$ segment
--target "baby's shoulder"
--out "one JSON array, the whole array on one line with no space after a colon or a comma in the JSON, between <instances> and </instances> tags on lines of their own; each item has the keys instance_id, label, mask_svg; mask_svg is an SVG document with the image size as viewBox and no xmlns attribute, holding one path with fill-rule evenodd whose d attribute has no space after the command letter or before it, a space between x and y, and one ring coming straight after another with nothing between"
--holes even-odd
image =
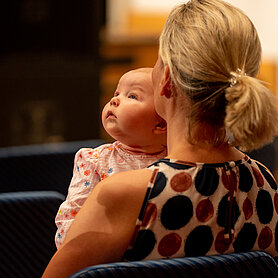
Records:
<instances>
[{"instance_id":1,"label":"baby's shoulder","mask_svg":"<svg viewBox=\"0 0 278 278\"><path fill-rule=\"evenodd\" d=\"M78 161L82 160L88 162L94 162L98 161L101 156L108 150L114 148L114 145L110 143L106 144L104 144L98 147L94 148L82 148L78 150L75 156L75 160Z\"/></svg>"}]
</instances>

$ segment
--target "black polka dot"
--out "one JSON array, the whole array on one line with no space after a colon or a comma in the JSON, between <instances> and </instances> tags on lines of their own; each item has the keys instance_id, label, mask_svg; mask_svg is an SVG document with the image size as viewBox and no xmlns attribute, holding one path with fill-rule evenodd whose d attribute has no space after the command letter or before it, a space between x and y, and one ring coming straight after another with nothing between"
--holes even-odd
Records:
<instances>
[{"instance_id":1,"label":"black polka dot","mask_svg":"<svg viewBox=\"0 0 278 278\"><path fill-rule=\"evenodd\" d=\"M249 169L243 164L242 164L238 166L239 170L239 189L244 192L249 192L252 187L253 183L253 178L251 173Z\"/></svg>"},{"instance_id":2,"label":"black polka dot","mask_svg":"<svg viewBox=\"0 0 278 278\"><path fill-rule=\"evenodd\" d=\"M229 210L230 204L229 206L228 195L227 193L221 200L219 203L218 207L217 220L217 224L222 227L226 227L224 226L227 225L227 221L228 221L227 217ZM232 228L236 222L237 221L240 214L239 207L235 199L233 199L232 209L233 213L232 212L233 218L231 220Z\"/></svg>"},{"instance_id":3,"label":"black polka dot","mask_svg":"<svg viewBox=\"0 0 278 278\"><path fill-rule=\"evenodd\" d=\"M149 168L153 166L159 166L160 162L161 164L162 159L158 160L151 164L146 167Z\"/></svg>"},{"instance_id":4,"label":"black polka dot","mask_svg":"<svg viewBox=\"0 0 278 278\"><path fill-rule=\"evenodd\" d=\"M187 224L191 218L193 214L193 207L191 201L188 197L180 195L178 195L167 200L167 201L163 206L161 212L161 222L164 227L169 230L172 230L179 229Z\"/></svg>"},{"instance_id":5,"label":"black polka dot","mask_svg":"<svg viewBox=\"0 0 278 278\"><path fill-rule=\"evenodd\" d=\"M273 216L273 204L272 199L270 193L265 190L260 190L258 193L256 201L256 206L257 214L261 223L266 224L270 222Z\"/></svg>"},{"instance_id":6,"label":"black polka dot","mask_svg":"<svg viewBox=\"0 0 278 278\"><path fill-rule=\"evenodd\" d=\"M257 164L260 170L264 177L267 181L271 187L272 189L277 190L277 186L276 182L273 178L271 174L267 171L265 167L258 163Z\"/></svg>"},{"instance_id":7,"label":"black polka dot","mask_svg":"<svg viewBox=\"0 0 278 278\"><path fill-rule=\"evenodd\" d=\"M256 241L257 236L257 232L256 227L254 224L250 223L245 223L243 227L239 233L236 239L233 244L233 245L235 252L245 252L250 251L253 247Z\"/></svg>"},{"instance_id":8,"label":"black polka dot","mask_svg":"<svg viewBox=\"0 0 278 278\"><path fill-rule=\"evenodd\" d=\"M213 242L213 235L210 227L206 226L198 226L189 234L186 240L184 249L186 257L187 256L204 256L210 249Z\"/></svg>"},{"instance_id":9,"label":"black polka dot","mask_svg":"<svg viewBox=\"0 0 278 278\"><path fill-rule=\"evenodd\" d=\"M124 256L127 260L132 261L138 260L142 260L149 255L152 251L155 245L156 241L154 233L150 230L140 230L136 239L136 241L132 249L126 251L126 252Z\"/></svg>"},{"instance_id":10,"label":"black polka dot","mask_svg":"<svg viewBox=\"0 0 278 278\"><path fill-rule=\"evenodd\" d=\"M276 223L275 232L275 248L278 253L278 222Z\"/></svg>"},{"instance_id":11,"label":"black polka dot","mask_svg":"<svg viewBox=\"0 0 278 278\"><path fill-rule=\"evenodd\" d=\"M196 176L195 183L196 188L199 193L205 196L209 196L213 194L217 188L219 183L219 176L217 172L214 168L203 167L197 174Z\"/></svg>"},{"instance_id":12,"label":"black polka dot","mask_svg":"<svg viewBox=\"0 0 278 278\"><path fill-rule=\"evenodd\" d=\"M156 175L155 185L152 190L151 193L149 200L150 199L155 198L157 196L163 191L165 187L167 182L167 178L166 177L162 172L158 172L157 177Z\"/></svg>"}]
</instances>

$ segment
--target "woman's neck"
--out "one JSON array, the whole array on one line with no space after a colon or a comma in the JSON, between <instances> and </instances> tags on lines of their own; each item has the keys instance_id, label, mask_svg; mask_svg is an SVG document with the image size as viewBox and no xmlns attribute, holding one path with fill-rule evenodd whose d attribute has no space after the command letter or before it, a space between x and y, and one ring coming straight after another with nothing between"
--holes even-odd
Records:
<instances>
[{"instance_id":1,"label":"woman's neck","mask_svg":"<svg viewBox=\"0 0 278 278\"><path fill-rule=\"evenodd\" d=\"M197 143L192 144L188 142L186 134L179 131L184 129L184 127L180 129L178 128L174 128L168 125L169 130L167 140L168 144L167 147L168 153L167 158L170 158L185 161L191 162L214 163L219 163L229 161L233 161L241 159L244 157L244 154L238 150L227 143L224 143L218 146L214 146L208 143L201 141Z\"/></svg>"}]
</instances>

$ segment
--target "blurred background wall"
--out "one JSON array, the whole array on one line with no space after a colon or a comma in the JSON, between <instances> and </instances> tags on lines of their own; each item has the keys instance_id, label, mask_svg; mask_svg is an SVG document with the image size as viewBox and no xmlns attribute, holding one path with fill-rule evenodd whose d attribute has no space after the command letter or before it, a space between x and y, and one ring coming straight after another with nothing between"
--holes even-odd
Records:
<instances>
[{"instance_id":1,"label":"blurred background wall","mask_svg":"<svg viewBox=\"0 0 278 278\"><path fill-rule=\"evenodd\" d=\"M105 0L82 0L78 1L70 0L10 0L0 2L0 128L1 132L0 141L0 146L22 145L62 141L80 140L99 137L100 58L99 53L100 42L99 37L99 30L105 25Z\"/></svg>"},{"instance_id":2,"label":"blurred background wall","mask_svg":"<svg viewBox=\"0 0 278 278\"><path fill-rule=\"evenodd\" d=\"M104 56L116 56L120 57L129 56L131 61L129 67L148 66L153 66L157 58L158 40L159 34L167 17L169 10L174 6L185 1L179 0L116 0L107 0L107 17L105 33L102 48ZM278 63L278 17L276 16L278 9L278 0L268 0L264 1L256 0L226 0L241 9L249 16L254 23L260 36L263 50L263 61L260 72L260 78L267 82L267 85L275 95L278 93L277 81L278 75L277 67ZM103 74L105 85L101 100L101 104L105 103L112 92L111 91L117 80L120 76L121 71L127 70L127 68L118 66L118 72L114 64L114 68L110 67L105 68ZM104 138L105 133L101 133Z\"/></svg>"},{"instance_id":3,"label":"blurred background wall","mask_svg":"<svg viewBox=\"0 0 278 278\"><path fill-rule=\"evenodd\" d=\"M113 140L102 130L100 113L103 106L113 94L120 76L130 69L146 66L153 66L157 58L158 38L168 13L173 6L183 1L171 0L53 0L10 0L0 2L0 33L1 37L0 50L0 147L62 141L71 141L101 138L107 140ZM276 15L278 8L278 0L228 0L232 3L244 10L255 23L261 39L264 53L260 77L267 82L273 93L277 94L278 34L278 19Z\"/></svg>"}]
</instances>

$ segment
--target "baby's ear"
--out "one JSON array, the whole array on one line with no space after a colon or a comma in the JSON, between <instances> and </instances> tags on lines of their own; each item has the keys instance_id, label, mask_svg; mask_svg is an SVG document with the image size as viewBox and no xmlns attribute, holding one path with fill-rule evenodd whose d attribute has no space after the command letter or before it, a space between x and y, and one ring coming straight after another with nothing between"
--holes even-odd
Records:
<instances>
[{"instance_id":1,"label":"baby's ear","mask_svg":"<svg viewBox=\"0 0 278 278\"><path fill-rule=\"evenodd\" d=\"M165 120L161 118L160 120L155 126L153 130L153 133L159 135L159 134L163 134L167 132L167 124Z\"/></svg>"}]
</instances>

